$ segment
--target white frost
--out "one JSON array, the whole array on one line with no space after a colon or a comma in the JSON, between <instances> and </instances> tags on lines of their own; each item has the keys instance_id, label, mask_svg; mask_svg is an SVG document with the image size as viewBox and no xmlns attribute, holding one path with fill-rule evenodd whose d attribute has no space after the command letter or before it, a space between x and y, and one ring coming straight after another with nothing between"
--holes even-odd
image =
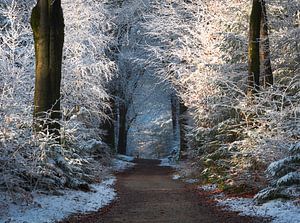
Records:
<instances>
[{"instance_id":1,"label":"white frost","mask_svg":"<svg viewBox=\"0 0 300 223\"><path fill-rule=\"evenodd\" d=\"M172 177L173 180L177 180L181 178L182 177L178 174L174 174Z\"/></svg>"},{"instance_id":2,"label":"white frost","mask_svg":"<svg viewBox=\"0 0 300 223\"><path fill-rule=\"evenodd\" d=\"M99 184L95 184L91 185L94 191L95 192L85 192L72 190L62 191L61 192L65 193L61 196L34 194L34 203L27 205L14 204L1 193L0 197L2 201L0 216L0 223L51 223L65 218L74 213L81 213L95 211L108 204L116 197L116 193L112 187L116 179L114 177Z\"/></svg>"},{"instance_id":3,"label":"white frost","mask_svg":"<svg viewBox=\"0 0 300 223\"><path fill-rule=\"evenodd\" d=\"M272 176L275 176L280 169L285 167L286 166L292 165L289 163L298 162L300 161L300 154L298 154L298 155L286 157L286 158L276 161L270 164L267 170Z\"/></svg>"},{"instance_id":4,"label":"white frost","mask_svg":"<svg viewBox=\"0 0 300 223\"><path fill-rule=\"evenodd\" d=\"M217 189L217 185L215 184L207 184L209 185L204 185L199 187L199 189L201 189L205 191L213 191Z\"/></svg>"},{"instance_id":5,"label":"white frost","mask_svg":"<svg viewBox=\"0 0 300 223\"><path fill-rule=\"evenodd\" d=\"M300 182L300 172L291 172L282 177L277 180L277 185L285 185L290 184L288 185L296 184Z\"/></svg>"},{"instance_id":6,"label":"white frost","mask_svg":"<svg viewBox=\"0 0 300 223\"><path fill-rule=\"evenodd\" d=\"M128 156L119 154L118 153L117 158L124 161L130 162L134 160L134 157L130 156Z\"/></svg>"},{"instance_id":7,"label":"white frost","mask_svg":"<svg viewBox=\"0 0 300 223\"><path fill-rule=\"evenodd\" d=\"M211 196L216 200L220 206L225 206L225 209L233 211L240 212L239 214L243 216L250 216L265 217L272 218L272 223L300 223L300 207L296 204L291 201L287 201L275 200L265 203L261 205L256 205L252 198L227 198L223 193L219 193L219 194ZM217 186L214 184L203 185L197 188L207 191L213 191L217 189Z\"/></svg>"},{"instance_id":8,"label":"white frost","mask_svg":"<svg viewBox=\"0 0 300 223\"><path fill-rule=\"evenodd\" d=\"M177 166L174 160L173 162L172 159L166 158L162 159L159 160L161 160L161 164L160 162L159 166L163 166L176 167Z\"/></svg>"},{"instance_id":9,"label":"white frost","mask_svg":"<svg viewBox=\"0 0 300 223\"><path fill-rule=\"evenodd\" d=\"M218 200L219 204L226 207L227 209L240 212L240 215L256 216L265 217L269 217L273 218L272 223L300 223L300 213L299 206L297 206L290 201L286 201L284 202L279 200L271 201L259 206L254 204L253 199L245 198L231 198L223 200L222 199Z\"/></svg>"},{"instance_id":10,"label":"white frost","mask_svg":"<svg viewBox=\"0 0 300 223\"><path fill-rule=\"evenodd\" d=\"M199 179L186 179L185 182L191 184L199 182Z\"/></svg>"},{"instance_id":11,"label":"white frost","mask_svg":"<svg viewBox=\"0 0 300 223\"><path fill-rule=\"evenodd\" d=\"M134 166L135 164L131 162L132 160L133 162L134 158L129 156L121 155L117 155L117 158L113 159L113 170L119 172L121 172L125 170Z\"/></svg>"}]
</instances>

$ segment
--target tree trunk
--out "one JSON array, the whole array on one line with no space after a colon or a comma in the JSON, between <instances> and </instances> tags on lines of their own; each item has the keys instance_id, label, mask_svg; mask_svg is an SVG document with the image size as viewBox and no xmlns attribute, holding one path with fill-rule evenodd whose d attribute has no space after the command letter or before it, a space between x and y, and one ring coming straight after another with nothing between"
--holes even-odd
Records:
<instances>
[{"instance_id":1,"label":"tree trunk","mask_svg":"<svg viewBox=\"0 0 300 223\"><path fill-rule=\"evenodd\" d=\"M62 9L60 0L38 0L37 5L33 8L31 18L31 26L33 31L35 47L36 65L35 91L34 96L34 126L36 131L48 131L55 134L59 139L59 132L60 126L58 122L61 118L60 105L60 88L61 78L62 56L64 37L64 22Z\"/></svg>"},{"instance_id":2,"label":"tree trunk","mask_svg":"<svg viewBox=\"0 0 300 223\"><path fill-rule=\"evenodd\" d=\"M122 100L119 105L119 130L118 147L118 153L126 155L127 143L127 107L126 105Z\"/></svg>"},{"instance_id":3,"label":"tree trunk","mask_svg":"<svg viewBox=\"0 0 300 223\"><path fill-rule=\"evenodd\" d=\"M260 0L253 0L252 11L250 17L249 43L248 50L248 95L252 96L254 94L259 90L260 64L260 29L262 12L262 8Z\"/></svg>"},{"instance_id":4,"label":"tree trunk","mask_svg":"<svg viewBox=\"0 0 300 223\"><path fill-rule=\"evenodd\" d=\"M172 121L173 133L175 139L176 137L177 130L178 124L178 101L177 97L175 93L172 93L171 96L171 109Z\"/></svg>"},{"instance_id":5,"label":"tree trunk","mask_svg":"<svg viewBox=\"0 0 300 223\"><path fill-rule=\"evenodd\" d=\"M185 126L186 128L187 122L186 116L187 108L182 101L180 101L179 108L179 122L180 140L180 146L179 159L186 159L187 146L186 131Z\"/></svg>"},{"instance_id":6,"label":"tree trunk","mask_svg":"<svg viewBox=\"0 0 300 223\"><path fill-rule=\"evenodd\" d=\"M108 119L105 120L102 127L106 132L104 136L103 137L103 141L111 148L115 151L115 113L115 102L114 98L111 98L110 101L111 109L107 109L106 115L108 116Z\"/></svg>"},{"instance_id":7,"label":"tree trunk","mask_svg":"<svg viewBox=\"0 0 300 223\"><path fill-rule=\"evenodd\" d=\"M261 16L261 28L260 32L261 46L261 60L263 64L263 69L262 73L263 79L263 83L264 87L267 87L273 85L273 77L271 64L270 55L270 47L268 31L268 22L266 8L265 1L261 0L262 15Z\"/></svg>"}]
</instances>

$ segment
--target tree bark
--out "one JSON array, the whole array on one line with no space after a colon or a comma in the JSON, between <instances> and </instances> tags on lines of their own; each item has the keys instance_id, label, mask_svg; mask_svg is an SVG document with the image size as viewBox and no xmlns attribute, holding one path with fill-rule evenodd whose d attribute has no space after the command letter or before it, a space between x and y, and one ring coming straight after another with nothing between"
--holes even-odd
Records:
<instances>
[{"instance_id":1,"label":"tree bark","mask_svg":"<svg viewBox=\"0 0 300 223\"><path fill-rule=\"evenodd\" d=\"M261 8L262 12L261 19L261 28L260 32L261 46L261 60L263 64L263 69L262 73L263 79L263 83L264 87L267 87L273 85L273 77L271 64L270 53L270 44L268 30L268 21L266 9L266 5L264 0L261 0Z\"/></svg>"},{"instance_id":2,"label":"tree bark","mask_svg":"<svg viewBox=\"0 0 300 223\"><path fill-rule=\"evenodd\" d=\"M248 50L248 95L251 96L256 93L259 89L260 66L260 29L262 12L262 8L260 0L253 0L252 9L250 17L249 43Z\"/></svg>"},{"instance_id":3,"label":"tree bark","mask_svg":"<svg viewBox=\"0 0 300 223\"><path fill-rule=\"evenodd\" d=\"M103 135L103 140L108 146L114 150L115 150L115 112L115 102L114 98L111 98L110 101L111 109L107 109L106 115L108 116L108 119L105 120L102 127L106 132L104 136Z\"/></svg>"},{"instance_id":4,"label":"tree bark","mask_svg":"<svg viewBox=\"0 0 300 223\"><path fill-rule=\"evenodd\" d=\"M174 138L176 138L177 129L178 125L178 101L177 97L175 93L172 93L171 96L171 108L172 124Z\"/></svg>"},{"instance_id":5,"label":"tree bark","mask_svg":"<svg viewBox=\"0 0 300 223\"><path fill-rule=\"evenodd\" d=\"M180 140L180 146L179 159L187 159L186 154L188 146L187 145L186 130L185 128L187 124L186 114L187 110L187 108L182 101L180 101L179 108L179 122Z\"/></svg>"},{"instance_id":6,"label":"tree bark","mask_svg":"<svg viewBox=\"0 0 300 223\"><path fill-rule=\"evenodd\" d=\"M126 155L127 145L127 107L126 105L122 100L119 105L119 132L118 145L117 149L119 154L121 154Z\"/></svg>"},{"instance_id":7,"label":"tree bark","mask_svg":"<svg viewBox=\"0 0 300 223\"><path fill-rule=\"evenodd\" d=\"M38 0L37 5L33 8L31 18L31 26L33 31L35 47L36 67L34 102L34 126L36 131L48 131L55 134L59 139L59 134L60 126L58 121L61 119L60 104L60 88L61 78L62 54L64 39L64 22L62 9L60 0Z\"/></svg>"}]
</instances>

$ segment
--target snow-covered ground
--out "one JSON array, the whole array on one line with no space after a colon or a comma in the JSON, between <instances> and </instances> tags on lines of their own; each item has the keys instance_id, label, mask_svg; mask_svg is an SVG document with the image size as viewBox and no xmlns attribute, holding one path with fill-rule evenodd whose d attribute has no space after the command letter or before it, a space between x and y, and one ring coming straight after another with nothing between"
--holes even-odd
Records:
<instances>
[{"instance_id":1,"label":"snow-covered ground","mask_svg":"<svg viewBox=\"0 0 300 223\"><path fill-rule=\"evenodd\" d=\"M174 168L178 166L175 161L171 158L172 159L168 158L167 158L160 159L161 162L159 166L165 166L174 167Z\"/></svg>"},{"instance_id":2,"label":"snow-covered ground","mask_svg":"<svg viewBox=\"0 0 300 223\"><path fill-rule=\"evenodd\" d=\"M299 204L297 205L291 201L284 201L278 200L270 201L261 205L256 205L252 198L227 198L221 193L214 196L215 200L217 201L219 205L224 206L225 209L239 212L240 215L267 217L272 218L272 223L300 223L300 208ZM201 189L209 191L212 191L216 189L216 185L207 185L198 188Z\"/></svg>"},{"instance_id":3,"label":"snow-covered ground","mask_svg":"<svg viewBox=\"0 0 300 223\"><path fill-rule=\"evenodd\" d=\"M265 217L269 217L273 218L272 223L300 223L300 206L297 206L290 201L282 201L278 200L270 201L259 206L254 204L252 199L247 198L240 198L230 199L228 198L224 200L220 199L219 204L227 207L231 210L240 212L240 215L259 216Z\"/></svg>"},{"instance_id":4,"label":"snow-covered ground","mask_svg":"<svg viewBox=\"0 0 300 223\"><path fill-rule=\"evenodd\" d=\"M0 223L52 223L65 218L75 213L82 213L96 211L112 202L117 195L113 187L117 178L111 175L107 179L100 183L90 185L92 189L92 192L87 192L72 190L60 190L61 195L48 195L35 193L27 195L28 199L23 198L21 202L17 201L4 192L0 193ZM133 166L134 164L130 162L133 158L125 156L117 156L117 158L113 160L113 171L122 171Z\"/></svg>"},{"instance_id":5,"label":"snow-covered ground","mask_svg":"<svg viewBox=\"0 0 300 223\"><path fill-rule=\"evenodd\" d=\"M185 179L184 181L187 183L192 184L199 182L199 179Z\"/></svg>"},{"instance_id":6,"label":"snow-covered ground","mask_svg":"<svg viewBox=\"0 0 300 223\"><path fill-rule=\"evenodd\" d=\"M134 157L120 154L119 154L115 157L118 157L116 158L123 161L132 162L134 159Z\"/></svg>"},{"instance_id":7,"label":"snow-covered ground","mask_svg":"<svg viewBox=\"0 0 300 223\"><path fill-rule=\"evenodd\" d=\"M0 194L0 199L4 202L1 202L0 223L51 223L62 219L74 213L81 213L95 211L108 204L116 198L116 193L113 187L115 180L114 176L108 179L99 184L95 184L91 185L93 192L88 192L69 190L60 191L64 195L57 196L53 195L33 194L33 202L20 204L14 202L9 198L5 198L5 194Z\"/></svg>"},{"instance_id":8,"label":"snow-covered ground","mask_svg":"<svg viewBox=\"0 0 300 223\"><path fill-rule=\"evenodd\" d=\"M133 162L134 158L130 156L122 155L119 154L113 161L113 170L118 172L122 172L123 171L134 166L135 164L131 162L132 160Z\"/></svg>"},{"instance_id":9,"label":"snow-covered ground","mask_svg":"<svg viewBox=\"0 0 300 223\"><path fill-rule=\"evenodd\" d=\"M199 179L195 179L190 178L186 179L183 179L183 181L187 183L192 184L199 182ZM183 177L178 174L173 174L172 177L173 180L177 180L182 179L182 178Z\"/></svg>"},{"instance_id":10,"label":"snow-covered ground","mask_svg":"<svg viewBox=\"0 0 300 223\"><path fill-rule=\"evenodd\" d=\"M182 177L178 174L173 174L172 177L173 180L177 180L181 178Z\"/></svg>"}]
</instances>

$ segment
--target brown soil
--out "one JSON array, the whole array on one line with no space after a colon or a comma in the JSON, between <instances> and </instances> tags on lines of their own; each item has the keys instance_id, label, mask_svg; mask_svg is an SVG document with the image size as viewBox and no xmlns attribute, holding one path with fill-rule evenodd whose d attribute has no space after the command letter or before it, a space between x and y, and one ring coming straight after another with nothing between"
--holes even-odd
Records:
<instances>
[{"instance_id":1,"label":"brown soil","mask_svg":"<svg viewBox=\"0 0 300 223\"><path fill-rule=\"evenodd\" d=\"M81 222L86 223L174 223L249 223L251 222L256 223L269 222L265 219L239 216L237 213L225 211L218 207L213 200L211 200L206 192L195 190L193 186L184 184L183 182L175 181L171 178L173 171L170 167L163 167L157 166L161 161L153 160L144 160L140 159L135 161L138 164L133 168L123 173L117 174L117 183L116 187L119 197L114 203L103 209L98 212L92 213L85 215L74 215L61 223L77 223Z\"/></svg>"}]
</instances>

